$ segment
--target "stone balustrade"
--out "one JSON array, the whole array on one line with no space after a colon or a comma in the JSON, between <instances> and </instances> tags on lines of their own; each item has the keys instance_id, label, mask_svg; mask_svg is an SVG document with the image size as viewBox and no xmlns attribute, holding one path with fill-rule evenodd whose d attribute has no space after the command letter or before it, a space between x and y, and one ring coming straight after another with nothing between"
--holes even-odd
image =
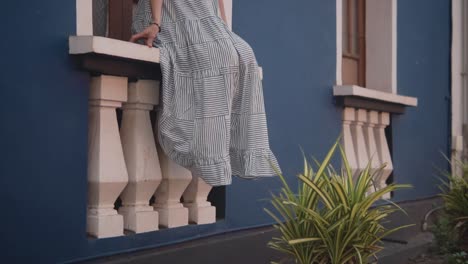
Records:
<instances>
[{"instance_id":1,"label":"stone balustrade","mask_svg":"<svg viewBox=\"0 0 468 264\"><path fill-rule=\"evenodd\" d=\"M352 107L344 107L343 112L343 131L342 144L354 177L358 177L360 172L366 168L370 164L372 174L383 165L386 165L380 172L375 174L374 183L374 187L370 191L378 190L386 186L386 182L393 170L393 166L390 152L385 132L385 128L390 125L390 113L381 111L363 109ZM382 198L391 198L387 196Z\"/></svg>"},{"instance_id":2,"label":"stone balustrade","mask_svg":"<svg viewBox=\"0 0 468 264\"><path fill-rule=\"evenodd\" d=\"M192 177L190 171L172 162L159 148L155 134L158 128L151 123L150 113L159 102L159 81L161 77L159 62L160 56L159 49L128 42L131 23L130 19L120 23L109 23L121 16L130 17L121 12L131 13L132 0L124 0L114 3L107 0L76 0L76 36L69 37L69 53L79 58L80 67L91 74L101 76L92 78L89 101L88 179L87 234L93 237L102 238L121 236L128 232L139 233L156 231L160 228L173 228L193 224L208 224L216 222L216 209L207 199L212 188L201 179ZM231 16L232 0L227 0L225 4L229 21ZM122 118L120 128L118 124L117 109L122 109Z\"/></svg>"},{"instance_id":3,"label":"stone balustrade","mask_svg":"<svg viewBox=\"0 0 468 264\"><path fill-rule=\"evenodd\" d=\"M104 238L124 235L124 230L136 233L155 231L160 227L173 228L191 224L207 224L216 222L216 209L207 200L211 187L201 179L192 177L191 172L169 160L157 145L155 134L157 127L151 125L150 112L158 103L159 82L152 80L141 80L131 83L124 77L103 75L92 78L89 101L88 180L88 209L87 232L91 237ZM116 108L122 108L122 119L120 129L116 112ZM115 203L120 198L122 205L116 210ZM150 206L150 200L154 195L155 203Z\"/></svg>"}]
</instances>

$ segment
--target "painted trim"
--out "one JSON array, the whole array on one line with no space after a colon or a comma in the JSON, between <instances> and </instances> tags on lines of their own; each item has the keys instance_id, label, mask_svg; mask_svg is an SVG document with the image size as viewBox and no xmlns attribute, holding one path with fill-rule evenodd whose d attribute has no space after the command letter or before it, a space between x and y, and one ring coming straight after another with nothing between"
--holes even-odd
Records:
<instances>
[{"instance_id":1,"label":"painted trim","mask_svg":"<svg viewBox=\"0 0 468 264\"><path fill-rule=\"evenodd\" d=\"M159 63L160 59L160 53L158 48L150 48L146 46L129 42L97 36L69 36L69 54L80 54L93 53L113 56L130 59L155 63Z\"/></svg>"},{"instance_id":2,"label":"painted trim","mask_svg":"<svg viewBox=\"0 0 468 264\"><path fill-rule=\"evenodd\" d=\"M397 65L398 47L397 40L398 36L397 31L398 25L397 21L398 15L397 0L393 0L391 5L392 9L391 24L391 30L392 40L391 53L392 51L391 60L392 65L391 68L392 71L391 76L391 88L393 93L397 94L397 89L398 85L397 78Z\"/></svg>"},{"instance_id":3,"label":"painted trim","mask_svg":"<svg viewBox=\"0 0 468 264\"><path fill-rule=\"evenodd\" d=\"M93 0L77 0L76 3L76 35L81 36L92 36L93 34Z\"/></svg>"},{"instance_id":4,"label":"painted trim","mask_svg":"<svg viewBox=\"0 0 468 264\"><path fill-rule=\"evenodd\" d=\"M451 66L452 70L451 74L452 82L451 92L452 104L452 137L461 136L463 135L463 128L464 118L463 114L466 103L465 96L463 92L463 51L463 2L465 0L452 0L452 61Z\"/></svg>"},{"instance_id":5,"label":"painted trim","mask_svg":"<svg viewBox=\"0 0 468 264\"><path fill-rule=\"evenodd\" d=\"M386 102L398 104L415 107L418 105L418 99L414 97L404 96L386 92L370 89L365 88L353 85L343 85L339 86L334 86L333 91L333 96L354 96Z\"/></svg>"},{"instance_id":6,"label":"painted trim","mask_svg":"<svg viewBox=\"0 0 468 264\"><path fill-rule=\"evenodd\" d=\"M336 85L342 85L342 22L343 24L342 18L343 20L342 13L342 0L337 0L336 3Z\"/></svg>"}]
</instances>

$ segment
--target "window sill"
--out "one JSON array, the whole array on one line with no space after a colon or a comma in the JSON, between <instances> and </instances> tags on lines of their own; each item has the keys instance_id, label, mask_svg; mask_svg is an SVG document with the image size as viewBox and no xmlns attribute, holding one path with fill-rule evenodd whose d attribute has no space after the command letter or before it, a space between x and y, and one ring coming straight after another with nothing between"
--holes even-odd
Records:
<instances>
[{"instance_id":1,"label":"window sill","mask_svg":"<svg viewBox=\"0 0 468 264\"><path fill-rule=\"evenodd\" d=\"M161 80L161 74L159 65L160 57L159 49L155 48L150 48L146 46L129 42L97 36L69 36L69 54L75 56L81 69L89 72L93 75L110 75L127 77L133 79L140 79Z\"/></svg>"},{"instance_id":2,"label":"window sill","mask_svg":"<svg viewBox=\"0 0 468 264\"><path fill-rule=\"evenodd\" d=\"M144 45L103 37L97 36L69 36L69 53L75 55L92 53L129 59L132 60L155 63L159 63L160 57L159 49L155 48L150 48Z\"/></svg>"},{"instance_id":3,"label":"window sill","mask_svg":"<svg viewBox=\"0 0 468 264\"><path fill-rule=\"evenodd\" d=\"M365 88L353 85L342 85L340 86L335 86L333 90L333 95L337 98L339 103L345 106L356 107L372 110L384 111L392 113L400 114L404 113L406 107L416 107L418 104L418 99L414 97L404 96L396 94L379 91Z\"/></svg>"},{"instance_id":4,"label":"window sill","mask_svg":"<svg viewBox=\"0 0 468 264\"><path fill-rule=\"evenodd\" d=\"M79 57L81 68L95 74L104 74L129 77L129 78L146 79L151 79L160 80L161 76L159 65L160 59L160 51L156 48L150 48L144 45L98 36L69 36L69 54ZM259 67L260 78L263 80L263 69Z\"/></svg>"}]
</instances>

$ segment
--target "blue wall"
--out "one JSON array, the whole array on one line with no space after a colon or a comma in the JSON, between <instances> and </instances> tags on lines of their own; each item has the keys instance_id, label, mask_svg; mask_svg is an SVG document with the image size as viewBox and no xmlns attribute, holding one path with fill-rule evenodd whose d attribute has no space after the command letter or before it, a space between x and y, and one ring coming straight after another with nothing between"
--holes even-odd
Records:
<instances>
[{"instance_id":1,"label":"blue wall","mask_svg":"<svg viewBox=\"0 0 468 264\"><path fill-rule=\"evenodd\" d=\"M334 106L331 88L335 81L336 64L335 59L335 17L336 9L334 1L296 1L289 3L279 0L267 0L245 1L234 0L234 31L248 41L256 52L257 59L264 69L264 90L271 145L279 160L285 175L293 178L301 170L303 163L299 147L303 147L307 153L315 155L320 158L335 141L340 134L340 110ZM277 179L252 182L237 180L228 189L228 218L236 227L272 222L262 209L268 203L263 200L270 197L271 189L279 188Z\"/></svg>"},{"instance_id":2,"label":"blue wall","mask_svg":"<svg viewBox=\"0 0 468 264\"><path fill-rule=\"evenodd\" d=\"M232 186L227 187L227 203L226 220L215 225L186 227L112 239L88 240L85 235L86 215L87 111L88 75L77 70L74 61L68 54L67 36L75 34L75 1L46 0L28 2L28 7L17 1L6 1L0 11L2 26L0 86L2 127L0 131L1 155L0 201L4 204L0 225L1 257L27 263L47 263L62 262L161 245L228 231L268 224L272 222L263 211L272 190L280 188L277 180L245 181L236 179ZM272 149L276 153L285 174L295 183L294 175L302 168L300 145L309 153L321 158L340 133L340 109L334 106L331 88L335 79L335 2L302 0L285 3L281 0L234 0L234 30L251 44L265 73L264 88ZM399 1L399 92L420 98L420 107L411 110L403 116L394 118L395 177L402 182L412 182L417 186L415 191L398 194L397 199L413 199L434 195L431 162L440 162L438 151L447 149L448 106L445 97L449 89L449 4L442 0Z\"/></svg>"},{"instance_id":3,"label":"blue wall","mask_svg":"<svg viewBox=\"0 0 468 264\"><path fill-rule=\"evenodd\" d=\"M414 0L410 1L398 1L398 93L418 97L419 101L418 107L409 109L407 113L393 118L393 148L395 181L402 183L411 183L415 188L396 194L396 200L418 199L431 196L438 192L437 185L441 182L435 177L439 176L436 169L447 169L448 163L443 157L442 153L448 155L450 135L450 102L449 98L450 94L451 10L450 1L430 0Z\"/></svg>"},{"instance_id":4,"label":"blue wall","mask_svg":"<svg viewBox=\"0 0 468 264\"><path fill-rule=\"evenodd\" d=\"M0 200L3 206L0 222L1 229L0 239L2 246L0 258L7 257L6 263L15 263L7 259L14 259L18 262L37 263L53 262L75 257L77 249L86 246L84 217L86 212L87 117L88 76L76 70L68 54L68 45L67 36L73 34L75 26L75 1L48 0L23 2L13 1L4 2L0 11L1 35L0 97L2 101L0 108L2 126L0 130L1 150L0 175Z\"/></svg>"}]
</instances>

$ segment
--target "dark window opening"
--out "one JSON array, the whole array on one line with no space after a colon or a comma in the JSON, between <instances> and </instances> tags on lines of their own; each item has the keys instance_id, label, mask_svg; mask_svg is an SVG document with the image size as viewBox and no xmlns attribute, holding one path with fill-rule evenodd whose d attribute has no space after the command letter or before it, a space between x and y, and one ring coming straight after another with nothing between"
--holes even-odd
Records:
<instances>
[{"instance_id":1,"label":"dark window opening","mask_svg":"<svg viewBox=\"0 0 468 264\"><path fill-rule=\"evenodd\" d=\"M127 41L131 38L131 29L134 5L138 3L138 0L93 0L93 27L94 35L99 36L103 36L116 39Z\"/></svg>"},{"instance_id":2,"label":"dark window opening","mask_svg":"<svg viewBox=\"0 0 468 264\"><path fill-rule=\"evenodd\" d=\"M212 206L216 207L216 219L219 220L225 219L226 199L226 186L220 186L218 187L214 187L211 191L208 197L208 201L211 202Z\"/></svg>"},{"instance_id":3,"label":"dark window opening","mask_svg":"<svg viewBox=\"0 0 468 264\"><path fill-rule=\"evenodd\" d=\"M133 10L134 4L138 0L110 0L109 3L109 16L108 20L109 22L109 26L108 37L112 38L126 41L130 39L131 35L131 29L133 14Z\"/></svg>"}]
</instances>

